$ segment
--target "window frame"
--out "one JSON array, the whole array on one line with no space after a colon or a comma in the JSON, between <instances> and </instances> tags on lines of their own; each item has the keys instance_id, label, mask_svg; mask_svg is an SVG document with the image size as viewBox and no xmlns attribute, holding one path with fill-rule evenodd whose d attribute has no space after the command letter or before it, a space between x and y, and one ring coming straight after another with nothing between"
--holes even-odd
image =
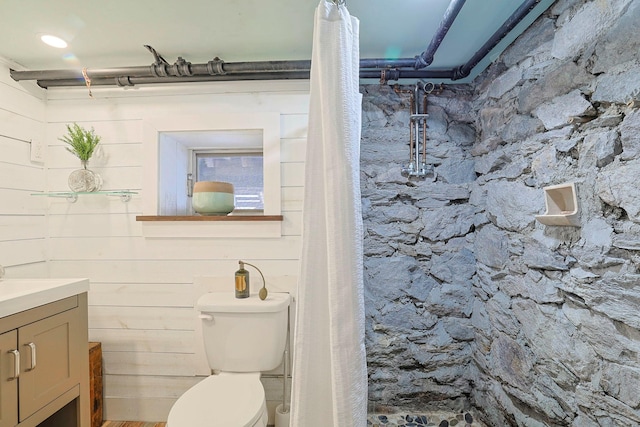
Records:
<instances>
[{"instance_id":1,"label":"window frame","mask_svg":"<svg viewBox=\"0 0 640 427\"><path fill-rule=\"evenodd\" d=\"M199 172L198 169L198 156L223 157L233 157L250 156L262 158L263 167L262 180L262 188L261 195L262 207L257 209L245 208L235 208L233 214L253 214L260 215L264 213L264 154L261 148L257 147L253 148L248 147L235 149L231 148L195 148L190 150L190 158L188 174L191 178L189 192L188 196L191 197L193 189L193 184L198 181ZM191 210L191 214L195 214L192 205L190 205Z\"/></svg>"},{"instance_id":2,"label":"window frame","mask_svg":"<svg viewBox=\"0 0 640 427\"><path fill-rule=\"evenodd\" d=\"M278 237L282 234L281 180L280 113L269 112L223 113L216 113L208 115L198 115L143 118L143 139L142 202L143 234L147 237ZM216 221L202 221L203 217L191 216L193 223L178 214L168 214L160 213L161 188L160 183L160 139L163 133L179 132L242 131L253 130L261 133L264 174L264 215L253 215L254 219L264 218L264 221L257 221L247 217L246 221L239 216L215 217ZM182 188L186 188L186 178ZM176 217L175 221L171 220L172 216Z\"/></svg>"}]
</instances>

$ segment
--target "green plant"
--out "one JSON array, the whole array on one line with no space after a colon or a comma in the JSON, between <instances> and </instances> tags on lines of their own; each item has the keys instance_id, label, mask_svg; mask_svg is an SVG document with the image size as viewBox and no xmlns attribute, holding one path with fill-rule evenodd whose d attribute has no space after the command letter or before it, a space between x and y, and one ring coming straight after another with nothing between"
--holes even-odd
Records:
<instances>
[{"instance_id":1,"label":"green plant","mask_svg":"<svg viewBox=\"0 0 640 427\"><path fill-rule=\"evenodd\" d=\"M100 136L96 135L93 128L89 131L80 126L76 122L71 125L67 125L67 134L58 139L70 145L66 149L77 157L85 164L92 156L96 147L100 141Z\"/></svg>"}]
</instances>

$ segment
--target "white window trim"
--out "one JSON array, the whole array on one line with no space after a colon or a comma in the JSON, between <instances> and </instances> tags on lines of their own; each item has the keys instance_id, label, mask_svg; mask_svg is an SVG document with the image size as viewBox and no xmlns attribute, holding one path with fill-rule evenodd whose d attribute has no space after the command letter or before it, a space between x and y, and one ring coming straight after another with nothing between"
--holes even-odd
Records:
<instances>
[{"instance_id":1,"label":"white window trim","mask_svg":"<svg viewBox=\"0 0 640 427\"><path fill-rule=\"evenodd\" d=\"M215 113L205 116L174 116L162 118L144 119L143 124L143 150L142 205L143 215L159 215L159 138L163 132L215 131L251 130L257 129L262 131L262 146L264 166L264 215L281 215L281 165L280 142L280 113L258 112L256 113ZM250 225L248 221L192 223L152 222L143 222L143 233L149 237L228 237L232 236L275 237L281 235L281 222L257 222Z\"/></svg>"}]
</instances>

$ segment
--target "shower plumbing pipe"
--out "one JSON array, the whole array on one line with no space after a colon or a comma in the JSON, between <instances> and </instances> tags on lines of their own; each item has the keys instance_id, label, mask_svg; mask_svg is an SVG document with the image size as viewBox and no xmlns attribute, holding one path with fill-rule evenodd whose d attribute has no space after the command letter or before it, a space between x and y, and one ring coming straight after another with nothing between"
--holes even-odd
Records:
<instances>
[{"instance_id":1,"label":"shower plumbing pipe","mask_svg":"<svg viewBox=\"0 0 640 427\"><path fill-rule=\"evenodd\" d=\"M309 79L311 60L295 60L240 62L225 62L217 57L207 63L193 64L180 58L172 65L156 56L156 62L148 66L139 66L99 69L86 69L85 71L92 85L99 86L109 85L126 86L142 84L245 80ZM446 12L428 48L422 53L414 58L382 59L361 59L359 64L360 68L360 79L380 79L384 82L405 79L448 79L454 81L467 77L473 68L517 26L542 0L525 0L520 6L473 56L467 63L450 69L431 70L425 69L433 60L434 55L463 5L464 0L453 0ZM10 75L15 81L28 80L37 80L39 86L44 88L60 86L84 86L85 82L81 70L47 70L21 71L10 69Z\"/></svg>"},{"instance_id":2,"label":"shower plumbing pipe","mask_svg":"<svg viewBox=\"0 0 640 427\"><path fill-rule=\"evenodd\" d=\"M415 58L415 69L421 69L427 67L433 62L435 53L439 47L449 30L466 1L467 0L452 0L449 5L431 41L426 50Z\"/></svg>"},{"instance_id":3,"label":"shower plumbing pipe","mask_svg":"<svg viewBox=\"0 0 640 427\"><path fill-rule=\"evenodd\" d=\"M541 0L525 0L516 10L472 57L472 58L462 65L453 70L452 80L457 80L467 77L475 66L495 47L537 6Z\"/></svg>"},{"instance_id":4,"label":"shower plumbing pipe","mask_svg":"<svg viewBox=\"0 0 640 427\"><path fill-rule=\"evenodd\" d=\"M225 63L221 73L210 73L207 64L190 64L190 75L180 75L176 73L168 72L166 76L158 76L156 72L152 71L154 65L100 69L86 69L87 75L94 86L107 85L130 86L138 84L213 81L246 80L295 79L308 79L310 71L310 61L265 61L261 62ZM361 59L360 64L360 78L379 78L381 70L385 70L389 80L397 80L401 78L447 79L453 77L453 70L418 70L412 69L416 59ZM72 86L82 86L86 84L81 70L45 70L21 71L10 69L10 75L15 81L30 80L37 80L39 85L43 87Z\"/></svg>"},{"instance_id":5,"label":"shower plumbing pipe","mask_svg":"<svg viewBox=\"0 0 640 427\"><path fill-rule=\"evenodd\" d=\"M284 72L258 72L250 74L233 74L206 76L164 77L134 77L126 76L98 78L91 78L91 86L117 86L124 87L145 84L180 83L185 83L219 81L277 80L296 79L309 79L310 72L306 71ZM360 78L380 79L382 73L385 77L385 82L404 79L450 79L453 75L453 70L403 70L392 69L388 70L360 70ZM81 77L66 79L36 79L39 86L44 88L55 87L85 86L85 80ZM30 80L19 76L17 80ZM12 71L13 78L15 73L21 73L16 71Z\"/></svg>"},{"instance_id":6,"label":"shower plumbing pipe","mask_svg":"<svg viewBox=\"0 0 640 427\"><path fill-rule=\"evenodd\" d=\"M414 88L414 93L413 100L415 104L415 113L413 116L416 118L413 120L414 132L414 142L415 164L415 173L419 173L421 169L420 166L419 143L419 135L420 137L419 128L420 120L417 118L420 113L419 91L421 91L417 82Z\"/></svg>"},{"instance_id":7,"label":"shower plumbing pipe","mask_svg":"<svg viewBox=\"0 0 640 427\"><path fill-rule=\"evenodd\" d=\"M402 167L401 173L403 176L424 178L428 175L427 166L427 152L426 148L427 142L427 95L433 91L435 87L433 83L417 82L412 90L402 90L394 86L394 91L399 94L406 93L410 94L409 149L409 161L406 167ZM420 92L423 91L422 104L422 112L420 108ZM422 132L419 131L422 126Z\"/></svg>"},{"instance_id":8,"label":"shower plumbing pipe","mask_svg":"<svg viewBox=\"0 0 640 427\"><path fill-rule=\"evenodd\" d=\"M91 86L117 86L124 87L142 84L177 83L207 82L212 81L237 81L260 80L302 79L309 79L309 72L297 71L298 72L278 73L260 73L233 75L201 76L177 77L134 77L124 76L113 78L108 78L92 79ZM63 80L38 80L38 84L43 88L54 87L85 86L84 80L71 79Z\"/></svg>"},{"instance_id":9,"label":"shower plumbing pipe","mask_svg":"<svg viewBox=\"0 0 640 427\"><path fill-rule=\"evenodd\" d=\"M410 112L410 116L414 114L414 90L403 90L399 88L396 84L393 89L395 93L399 94L409 94L410 98L409 104ZM413 164L413 140L414 142L413 133L413 126L409 125L409 158L407 172L409 172L410 168ZM403 173L405 172L403 167Z\"/></svg>"},{"instance_id":10,"label":"shower plumbing pipe","mask_svg":"<svg viewBox=\"0 0 640 427\"><path fill-rule=\"evenodd\" d=\"M240 73L306 71L310 70L311 60L281 61L266 61L227 63L217 57L205 64L193 64L179 57L174 65L169 64L148 45L144 46L153 53L156 60L151 66L142 66L87 70L87 74L92 80L96 78L125 76L132 77L169 77L236 74ZM434 55L454 21L466 0L452 0L440 24L427 49L413 59L399 59L393 60L377 59L361 61L360 68L380 68L413 67L417 69L424 68L432 63ZM74 70L26 71L17 71L11 70L12 77L16 80L64 80L82 78L81 72Z\"/></svg>"},{"instance_id":11,"label":"shower plumbing pipe","mask_svg":"<svg viewBox=\"0 0 640 427\"><path fill-rule=\"evenodd\" d=\"M180 57L174 65L154 63L150 66L139 66L97 69L87 69L86 73L91 79L108 78L113 78L125 76L130 77L179 77L183 78L195 76L218 76L232 74L309 71L311 64L311 60L287 61L264 61L227 63L217 58L202 64L189 64L189 72L185 74L184 69L185 65ZM81 70L49 70L21 71L11 70L10 75L15 81L26 80L73 80L77 79L84 80Z\"/></svg>"},{"instance_id":12,"label":"shower plumbing pipe","mask_svg":"<svg viewBox=\"0 0 640 427\"><path fill-rule=\"evenodd\" d=\"M168 64L151 46L144 45L154 56L155 62L149 66L139 66L99 69L85 69L86 74L91 80L93 85L106 85L131 86L137 84L168 82L186 82L226 80L218 77L225 75L245 74L262 76L266 81L269 77L277 79L307 78L311 67L311 60L283 61L266 61L227 63L217 57L205 64L193 64L179 57L174 65ZM407 59L364 59L360 61L360 69L387 69L408 68L416 70L426 67L432 63L434 55L466 0L453 0L447 9L445 15L427 49L415 58ZM14 80L38 80L38 84L43 87L68 86L84 85L84 80L81 70L49 70L19 71L11 69L10 74ZM418 78L450 78L454 74L450 72L432 74L428 72L419 74ZM233 77L227 80L252 80L250 78L244 78ZM291 77L286 73L306 72L306 77L294 73ZM400 74L395 73L396 78L388 78L388 80L396 80L400 78ZM164 80L170 77L179 77L179 80ZM266 75L274 72L285 74L279 75ZM380 77L380 72L376 72L375 78ZM163 80L147 80L152 78L158 78ZM200 77L200 79L190 79L193 77Z\"/></svg>"}]
</instances>

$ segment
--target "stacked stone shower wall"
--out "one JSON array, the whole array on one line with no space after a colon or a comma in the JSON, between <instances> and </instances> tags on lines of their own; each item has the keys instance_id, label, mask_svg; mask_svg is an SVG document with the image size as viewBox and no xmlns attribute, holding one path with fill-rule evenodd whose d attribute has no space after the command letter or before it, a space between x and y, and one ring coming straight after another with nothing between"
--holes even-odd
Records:
<instances>
[{"instance_id":1,"label":"stacked stone shower wall","mask_svg":"<svg viewBox=\"0 0 640 427\"><path fill-rule=\"evenodd\" d=\"M472 87L452 86L429 96L429 155L439 174L436 182L408 180L399 173L408 156L408 99L387 87L363 86L362 194L365 229L365 264L366 332L372 412L474 407L491 426L571 426L576 427L640 425L640 153L640 0L560 0L513 44ZM544 211L543 186L576 181L580 208L580 228L544 226L533 219Z\"/></svg>"},{"instance_id":2,"label":"stacked stone shower wall","mask_svg":"<svg viewBox=\"0 0 640 427\"><path fill-rule=\"evenodd\" d=\"M396 93L390 86L363 86L363 130L361 150L361 182L365 231L364 248L367 362L369 371L369 390L370 412L420 411L444 408L460 410L470 408L471 376L469 370L474 333L471 321L473 303L472 281L476 268L473 236L475 227L485 219L478 206L469 203L472 183L476 176L470 152L476 137L472 121L471 87L457 87L436 91L428 96L428 163L435 165L437 180L409 179L401 175L401 167L407 164L409 155L409 95Z\"/></svg>"},{"instance_id":3,"label":"stacked stone shower wall","mask_svg":"<svg viewBox=\"0 0 640 427\"><path fill-rule=\"evenodd\" d=\"M640 1L624 0L560 0L504 53L476 84L475 102L478 139L472 150L478 178L472 188L469 204L484 212L489 221L476 229L475 245L470 250L478 260L474 284L473 400L490 426L629 426L640 424ZM581 228L545 226L534 221L534 215L544 213L543 187L566 182L577 182Z\"/></svg>"}]
</instances>

